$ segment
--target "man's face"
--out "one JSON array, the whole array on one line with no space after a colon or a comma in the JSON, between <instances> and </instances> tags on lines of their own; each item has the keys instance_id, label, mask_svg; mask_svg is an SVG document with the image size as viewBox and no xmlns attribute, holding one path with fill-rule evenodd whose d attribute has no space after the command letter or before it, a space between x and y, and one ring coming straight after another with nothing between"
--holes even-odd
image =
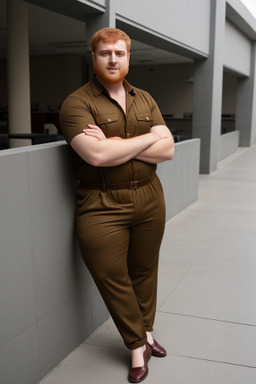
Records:
<instances>
[{"instance_id":1,"label":"man's face","mask_svg":"<svg viewBox=\"0 0 256 384\"><path fill-rule=\"evenodd\" d=\"M96 51L92 54L93 60L94 70L98 78L103 81L112 84L120 82L127 75L129 67L129 54L127 50L125 41L119 40L114 43L104 43L102 40L98 43Z\"/></svg>"}]
</instances>

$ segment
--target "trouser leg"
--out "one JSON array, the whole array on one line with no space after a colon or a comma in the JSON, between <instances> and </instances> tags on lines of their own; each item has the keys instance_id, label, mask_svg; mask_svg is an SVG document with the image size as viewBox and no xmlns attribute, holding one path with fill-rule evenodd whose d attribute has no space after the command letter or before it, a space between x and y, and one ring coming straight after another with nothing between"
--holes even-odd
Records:
<instances>
[{"instance_id":1,"label":"trouser leg","mask_svg":"<svg viewBox=\"0 0 256 384\"><path fill-rule=\"evenodd\" d=\"M158 262L159 256L159 250L162 237L162 233L158 227L156 231L152 230L146 231L144 226L138 226L141 228L133 228L131 235L131 245L129 249L128 260L128 269L132 284L143 319L146 332L147 331L152 331L155 316L157 297ZM157 238L156 232L160 234Z\"/></svg>"},{"instance_id":2,"label":"trouser leg","mask_svg":"<svg viewBox=\"0 0 256 384\"><path fill-rule=\"evenodd\" d=\"M152 331L155 316L157 297L158 263L159 259L159 252L165 226L165 205L163 196L160 185L157 185L157 199L150 195L155 192L150 184L145 190L140 192L138 205L147 205L143 212L143 216L137 225L131 228L129 251L128 252L128 269L129 273L143 319L146 331Z\"/></svg>"},{"instance_id":3,"label":"trouser leg","mask_svg":"<svg viewBox=\"0 0 256 384\"><path fill-rule=\"evenodd\" d=\"M86 217L86 215L78 220L78 234L80 249L86 265L90 272L113 319L126 345L130 349L134 349L145 344L146 338L144 323L128 271L127 264L127 255L130 237L130 231L126 228L122 228L118 225L113 224L114 218L111 214L110 222L107 223L108 219L97 214L95 217Z\"/></svg>"},{"instance_id":4,"label":"trouser leg","mask_svg":"<svg viewBox=\"0 0 256 384\"><path fill-rule=\"evenodd\" d=\"M156 303L158 254L165 223L165 209L162 191L159 181L155 180L153 183L135 191L116 191L104 195L94 190L78 200L78 206L76 220L76 225L80 249L85 262L126 345L130 349L134 349L146 344L146 330L152 330L154 320Z\"/></svg>"}]
</instances>

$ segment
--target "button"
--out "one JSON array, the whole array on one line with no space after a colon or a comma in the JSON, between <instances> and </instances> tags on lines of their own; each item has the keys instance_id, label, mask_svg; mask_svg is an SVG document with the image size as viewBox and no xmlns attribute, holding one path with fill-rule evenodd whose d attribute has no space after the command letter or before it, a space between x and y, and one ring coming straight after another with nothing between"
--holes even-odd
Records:
<instances>
[{"instance_id":1,"label":"button","mask_svg":"<svg viewBox=\"0 0 256 384\"><path fill-rule=\"evenodd\" d=\"M127 136L128 137L130 137L130 133L128 131Z\"/></svg>"},{"instance_id":2,"label":"button","mask_svg":"<svg viewBox=\"0 0 256 384\"><path fill-rule=\"evenodd\" d=\"M149 117L147 115L146 120L149 120Z\"/></svg>"},{"instance_id":3,"label":"button","mask_svg":"<svg viewBox=\"0 0 256 384\"><path fill-rule=\"evenodd\" d=\"M111 118L108 118L108 122L111 122L112 121Z\"/></svg>"}]
</instances>

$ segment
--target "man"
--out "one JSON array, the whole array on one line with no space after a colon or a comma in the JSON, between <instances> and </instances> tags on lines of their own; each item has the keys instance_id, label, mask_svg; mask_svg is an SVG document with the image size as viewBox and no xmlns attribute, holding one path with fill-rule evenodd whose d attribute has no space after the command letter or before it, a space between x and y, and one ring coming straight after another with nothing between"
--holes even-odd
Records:
<instances>
[{"instance_id":1,"label":"man","mask_svg":"<svg viewBox=\"0 0 256 384\"><path fill-rule=\"evenodd\" d=\"M152 334L156 305L158 262L159 251L165 226L165 208L162 187L155 172L157 163L172 159L174 155L174 144L172 136L163 119L155 102L147 92L131 87L124 78L128 73L130 53L130 39L123 31L113 28L105 28L96 32L91 40L93 62L95 74L94 79L68 97L61 107L60 120L63 134L73 150L75 158L75 174L81 181L77 193L76 216L76 228L80 249L84 260L126 345L132 352L132 362L129 374L129 382L141 382L147 376L148 370L147 362L150 356L165 357L166 351L153 339Z\"/></svg>"}]
</instances>

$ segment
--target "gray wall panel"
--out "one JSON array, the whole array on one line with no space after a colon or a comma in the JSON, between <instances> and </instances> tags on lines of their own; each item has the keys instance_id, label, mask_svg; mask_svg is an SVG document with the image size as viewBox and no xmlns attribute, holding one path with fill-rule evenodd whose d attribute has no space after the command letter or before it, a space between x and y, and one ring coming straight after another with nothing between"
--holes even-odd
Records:
<instances>
[{"instance_id":1,"label":"gray wall panel","mask_svg":"<svg viewBox=\"0 0 256 384\"><path fill-rule=\"evenodd\" d=\"M32 228L32 242L35 271L35 277L37 293L37 310L38 318L44 317L57 306L87 287L91 282L88 273L81 260L76 260L76 247L74 229L74 220L75 182L73 178L68 179L67 176L72 173L70 157L66 147L65 149L58 147L53 151L51 148L28 153L29 158L28 163L30 197ZM81 276L81 269L84 274L78 279L78 272Z\"/></svg>"},{"instance_id":2,"label":"gray wall panel","mask_svg":"<svg viewBox=\"0 0 256 384\"><path fill-rule=\"evenodd\" d=\"M207 55L209 53L210 13L210 0L199 0L192 2L185 0L157 0L131 0L129 1L116 1L115 6L117 18L125 20L127 23L138 24L141 29L148 29L153 35L155 34L167 39L173 40L176 44L185 46Z\"/></svg>"},{"instance_id":3,"label":"gray wall panel","mask_svg":"<svg viewBox=\"0 0 256 384\"><path fill-rule=\"evenodd\" d=\"M225 29L225 35L224 62L224 66L238 73L249 76L250 74L251 47L251 43L249 38L236 28L233 24L226 20Z\"/></svg>"},{"instance_id":4,"label":"gray wall panel","mask_svg":"<svg viewBox=\"0 0 256 384\"><path fill-rule=\"evenodd\" d=\"M65 302L38 322L38 327L40 351L41 375L44 376L52 369L68 354L82 342L93 330L92 326L91 297L91 287L88 287L86 290L70 299Z\"/></svg>"},{"instance_id":5,"label":"gray wall panel","mask_svg":"<svg viewBox=\"0 0 256 384\"><path fill-rule=\"evenodd\" d=\"M220 136L220 141L218 157L218 161L221 161L229 156L233 154L238 150L239 144L239 131L235 131Z\"/></svg>"},{"instance_id":6,"label":"gray wall panel","mask_svg":"<svg viewBox=\"0 0 256 384\"><path fill-rule=\"evenodd\" d=\"M0 168L1 176L0 193L1 203L0 228L1 232L0 287L1 312L0 317L1 329L0 374L1 384L11 384L16 382L29 383L38 383L38 377L42 378L104 321L109 317L108 312L80 256L74 233L74 209L76 182L73 175L68 147L64 142L59 142L0 152ZM175 159L158 165L158 173L163 185L167 208L167 220L197 199L197 190L200 140L196 139L176 144ZM11 356L13 350L20 354L17 365L13 366Z\"/></svg>"},{"instance_id":7,"label":"gray wall panel","mask_svg":"<svg viewBox=\"0 0 256 384\"><path fill-rule=\"evenodd\" d=\"M195 139L177 143L175 146L175 158L170 162L159 163L157 172L163 186L166 204L167 221L183 210L195 201L197 200L199 168L200 148L200 139Z\"/></svg>"},{"instance_id":8,"label":"gray wall panel","mask_svg":"<svg viewBox=\"0 0 256 384\"><path fill-rule=\"evenodd\" d=\"M38 342L36 325L34 325L26 330L6 344L4 346L0 351L0 384L34 384L39 382L40 378L40 365L38 353Z\"/></svg>"},{"instance_id":9,"label":"gray wall panel","mask_svg":"<svg viewBox=\"0 0 256 384\"><path fill-rule=\"evenodd\" d=\"M18 157L7 155L1 158L0 165L1 182L0 185L0 258L1 263L0 270L0 306L1 310L0 333L0 347L2 346L12 338L24 331L34 323L36 318L36 313L34 295L33 265L31 244L31 226L29 202L29 194L27 178L27 163L26 154L22 154Z\"/></svg>"}]
</instances>

